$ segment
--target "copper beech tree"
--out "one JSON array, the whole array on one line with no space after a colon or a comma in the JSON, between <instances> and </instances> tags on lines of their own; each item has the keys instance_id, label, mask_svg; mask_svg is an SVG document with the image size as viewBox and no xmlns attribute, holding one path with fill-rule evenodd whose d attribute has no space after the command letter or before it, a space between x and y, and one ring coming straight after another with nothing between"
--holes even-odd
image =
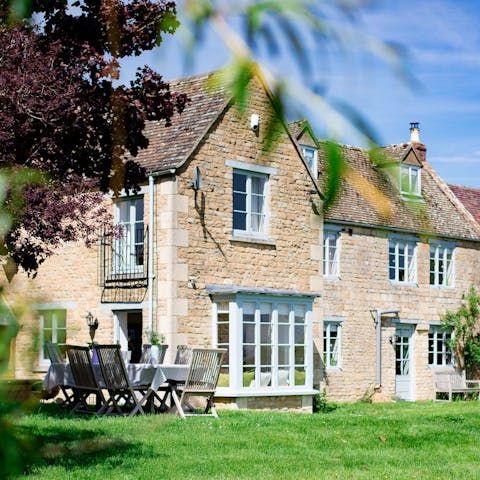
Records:
<instances>
[{"instance_id":1,"label":"copper beech tree","mask_svg":"<svg viewBox=\"0 0 480 480\"><path fill-rule=\"evenodd\" d=\"M182 112L188 100L185 95L172 92L159 74L146 67L138 69L135 79L127 86L114 81L119 78L119 64L122 57L137 55L158 45L164 34L172 34L178 26L175 3L163 0L86 0L71 2L64 0L35 0L23 3L30 7L21 18L12 11L11 2L0 0L0 166L9 179L3 205L10 217L11 224L3 238L0 254L7 255L29 273L34 273L60 242L83 238L92 239L105 215L101 205L102 193L109 191L117 193L123 188L135 191L145 174L143 168L134 161L138 151L147 147L148 141L143 132L147 120L163 121L167 127L173 116ZM25 172L40 172L32 183Z\"/></svg>"}]
</instances>

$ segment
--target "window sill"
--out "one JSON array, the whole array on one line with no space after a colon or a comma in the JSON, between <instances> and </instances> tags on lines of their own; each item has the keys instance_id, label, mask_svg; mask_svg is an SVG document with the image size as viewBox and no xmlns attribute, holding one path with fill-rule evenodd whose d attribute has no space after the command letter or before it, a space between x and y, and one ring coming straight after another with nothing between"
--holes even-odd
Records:
<instances>
[{"instance_id":1,"label":"window sill","mask_svg":"<svg viewBox=\"0 0 480 480\"><path fill-rule=\"evenodd\" d=\"M429 286L432 288L442 290L454 290L455 288L455 286L453 285L434 285L430 284Z\"/></svg>"},{"instance_id":2,"label":"window sill","mask_svg":"<svg viewBox=\"0 0 480 480\"><path fill-rule=\"evenodd\" d=\"M325 371L328 373L336 373L343 372L343 368L339 367L326 367Z\"/></svg>"},{"instance_id":3,"label":"window sill","mask_svg":"<svg viewBox=\"0 0 480 480\"><path fill-rule=\"evenodd\" d=\"M325 280L334 281L340 281L341 279L342 278L338 275L323 275L323 277Z\"/></svg>"},{"instance_id":4,"label":"window sill","mask_svg":"<svg viewBox=\"0 0 480 480\"><path fill-rule=\"evenodd\" d=\"M280 396L312 395L319 393L319 391L312 388L304 387L298 386L300 387L285 387L257 389L252 388L236 389L225 387L218 387L216 390L215 397L257 397Z\"/></svg>"},{"instance_id":5,"label":"window sill","mask_svg":"<svg viewBox=\"0 0 480 480\"><path fill-rule=\"evenodd\" d=\"M262 237L246 236L236 235L232 235L229 239L230 242L248 243L253 244L258 244L271 246L275 247L276 245L276 240L270 238Z\"/></svg>"},{"instance_id":6,"label":"window sill","mask_svg":"<svg viewBox=\"0 0 480 480\"><path fill-rule=\"evenodd\" d=\"M454 365L428 365L428 367L430 370L441 371L454 371L455 369Z\"/></svg>"},{"instance_id":7,"label":"window sill","mask_svg":"<svg viewBox=\"0 0 480 480\"><path fill-rule=\"evenodd\" d=\"M389 280L389 281L392 286L396 286L413 287L418 287L418 283L416 282L403 282L391 280Z\"/></svg>"},{"instance_id":8,"label":"window sill","mask_svg":"<svg viewBox=\"0 0 480 480\"><path fill-rule=\"evenodd\" d=\"M425 203L425 201L421 195L413 194L401 193L401 196L402 200L403 200L414 203Z\"/></svg>"}]
</instances>

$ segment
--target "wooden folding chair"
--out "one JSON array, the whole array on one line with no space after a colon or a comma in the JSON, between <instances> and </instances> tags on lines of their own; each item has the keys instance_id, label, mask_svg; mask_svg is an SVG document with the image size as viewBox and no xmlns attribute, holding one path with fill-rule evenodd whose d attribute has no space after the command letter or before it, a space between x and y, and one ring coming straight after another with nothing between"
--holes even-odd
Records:
<instances>
[{"instance_id":1,"label":"wooden folding chair","mask_svg":"<svg viewBox=\"0 0 480 480\"><path fill-rule=\"evenodd\" d=\"M71 387L74 393L74 404L72 410L74 412L100 414L106 411L107 403L94 371L89 347L77 346L67 346L66 350L75 384ZM90 405L87 400L91 394L96 395L96 401L94 406Z\"/></svg>"},{"instance_id":2,"label":"wooden folding chair","mask_svg":"<svg viewBox=\"0 0 480 480\"><path fill-rule=\"evenodd\" d=\"M132 416L138 413L143 414L145 413L142 406L150 396L152 392L150 389L144 394L145 386L137 388L132 387L123 358L120 351L120 345L96 345L95 347L97 352L101 371L105 385L109 393L110 397L107 402L108 406L107 414L115 413ZM144 395L139 401L134 391L138 391Z\"/></svg>"},{"instance_id":3,"label":"wooden folding chair","mask_svg":"<svg viewBox=\"0 0 480 480\"><path fill-rule=\"evenodd\" d=\"M65 364L65 358L60 349L58 343L46 342L45 345L48 357L49 357L51 364ZM64 396L64 399L60 405L62 407L72 407L74 403L74 397L71 385L63 384L59 385L59 386Z\"/></svg>"},{"instance_id":4,"label":"wooden folding chair","mask_svg":"<svg viewBox=\"0 0 480 480\"><path fill-rule=\"evenodd\" d=\"M188 365L190 362L192 354L192 348L187 345L178 345L177 348L176 356L174 362L176 364L184 365Z\"/></svg>"},{"instance_id":5,"label":"wooden folding chair","mask_svg":"<svg viewBox=\"0 0 480 480\"><path fill-rule=\"evenodd\" d=\"M178 385L171 392L178 414L182 417L197 415L210 415L218 418L213 401L214 396L223 359L227 351L226 349L192 349L192 357L187 378L184 385ZM202 413L186 413L182 407L189 404L187 399L192 396L201 396L206 398L206 406ZM177 396L181 393L180 400Z\"/></svg>"},{"instance_id":6,"label":"wooden folding chair","mask_svg":"<svg viewBox=\"0 0 480 480\"><path fill-rule=\"evenodd\" d=\"M151 357L150 358L151 348L151 344L144 344L143 346L142 355L140 361L140 363L150 363ZM168 345L164 344L162 344L162 349L160 353L159 364L163 364L165 356Z\"/></svg>"}]
</instances>

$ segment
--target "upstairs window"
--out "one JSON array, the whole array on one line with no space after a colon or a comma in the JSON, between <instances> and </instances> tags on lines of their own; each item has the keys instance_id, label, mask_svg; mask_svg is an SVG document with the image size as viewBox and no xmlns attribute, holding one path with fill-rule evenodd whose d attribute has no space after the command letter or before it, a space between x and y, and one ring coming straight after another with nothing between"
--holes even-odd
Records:
<instances>
[{"instance_id":1,"label":"upstairs window","mask_svg":"<svg viewBox=\"0 0 480 480\"><path fill-rule=\"evenodd\" d=\"M266 236L267 232L267 199L268 175L241 171L233 171L233 235L260 236Z\"/></svg>"},{"instance_id":2,"label":"upstairs window","mask_svg":"<svg viewBox=\"0 0 480 480\"><path fill-rule=\"evenodd\" d=\"M143 197L122 199L115 203L115 215L114 213L115 225L119 228L119 232L113 243L113 274L142 272L144 265L144 201Z\"/></svg>"},{"instance_id":3,"label":"upstairs window","mask_svg":"<svg viewBox=\"0 0 480 480\"><path fill-rule=\"evenodd\" d=\"M325 277L338 278L340 274L340 228L329 226L325 226L323 240L323 274Z\"/></svg>"},{"instance_id":4,"label":"upstairs window","mask_svg":"<svg viewBox=\"0 0 480 480\"><path fill-rule=\"evenodd\" d=\"M311 171L315 176L316 179L318 172L318 152L316 148L314 147L309 146L301 145L303 155Z\"/></svg>"},{"instance_id":5,"label":"upstairs window","mask_svg":"<svg viewBox=\"0 0 480 480\"><path fill-rule=\"evenodd\" d=\"M417 282L417 241L391 238L389 242L389 277L390 281L398 283L413 284Z\"/></svg>"},{"instance_id":6,"label":"upstairs window","mask_svg":"<svg viewBox=\"0 0 480 480\"><path fill-rule=\"evenodd\" d=\"M402 195L413 196L421 197L421 168L417 166L406 164L402 164L400 168L400 190Z\"/></svg>"},{"instance_id":7,"label":"upstairs window","mask_svg":"<svg viewBox=\"0 0 480 480\"><path fill-rule=\"evenodd\" d=\"M428 362L430 366L443 367L453 365L453 354L450 346L450 342L452 338L452 331L445 331L439 326L431 326L428 336Z\"/></svg>"},{"instance_id":8,"label":"upstairs window","mask_svg":"<svg viewBox=\"0 0 480 480\"><path fill-rule=\"evenodd\" d=\"M432 243L430 246L430 285L439 286L454 286L454 248L450 245L438 243Z\"/></svg>"}]
</instances>

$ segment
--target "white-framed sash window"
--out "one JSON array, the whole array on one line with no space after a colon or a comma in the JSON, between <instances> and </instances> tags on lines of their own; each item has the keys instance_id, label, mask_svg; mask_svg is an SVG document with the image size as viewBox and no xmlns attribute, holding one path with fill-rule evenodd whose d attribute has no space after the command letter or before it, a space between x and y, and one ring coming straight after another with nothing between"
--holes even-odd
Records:
<instances>
[{"instance_id":1,"label":"white-framed sash window","mask_svg":"<svg viewBox=\"0 0 480 480\"><path fill-rule=\"evenodd\" d=\"M429 366L440 367L453 366L454 360L454 356L449 344L453 335L452 331L446 331L438 325L431 325L429 330L428 339L428 362Z\"/></svg>"},{"instance_id":2,"label":"white-framed sash window","mask_svg":"<svg viewBox=\"0 0 480 480\"><path fill-rule=\"evenodd\" d=\"M237 170L233 170L233 235L266 237L268 229L267 212L268 188L268 175L264 174Z\"/></svg>"},{"instance_id":3,"label":"white-framed sash window","mask_svg":"<svg viewBox=\"0 0 480 480\"><path fill-rule=\"evenodd\" d=\"M417 241L413 239L408 239L393 237L389 239L389 278L392 283L415 284L417 281Z\"/></svg>"},{"instance_id":4,"label":"white-framed sash window","mask_svg":"<svg viewBox=\"0 0 480 480\"><path fill-rule=\"evenodd\" d=\"M454 285L454 245L440 242L430 242L430 285L437 286L442 286L449 287Z\"/></svg>"},{"instance_id":5,"label":"white-framed sash window","mask_svg":"<svg viewBox=\"0 0 480 480\"><path fill-rule=\"evenodd\" d=\"M340 277L340 247L341 229L342 228L328 225L324 225L323 244L323 274L325 277L336 278Z\"/></svg>"},{"instance_id":6,"label":"white-framed sash window","mask_svg":"<svg viewBox=\"0 0 480 480\"><path fill-rule=\"evenodd\" d=\"M401 164L400 169L400 190L402 195L410 196L414 196L421 197L421 167L407 164Z\"/></svg>"},{"instance_id":7,"label":"white-framed sash window","mask_svg":"<svg viewBox=\"0 0 480 480\"><path fill-rule=\"evenodd\" d=\"M67 332L66 323L66 310L61 309L38 310L40 332L40 343L39 360L40 366L48 366L50 362L48 354L45 346L47 342L57 343L61 347L66 344L66 336Z\"/></svg>"},{"instance_id":8,"label":"white-framed sash window","mask_svg":"<svg viewBox=\"0 0 480 480\"><path fill-rule=\"evenodd\" d=\"M122 198L115 202L114 207L114 221L117 230L113 242L113 263L112 261L113 274L132 273L139 273L143 271L144 267L144 244L145 240L144 231L144 196L132 198Z\"/></svg>"},{"instance_id":9,"label":"white-framed sash window","mask_svg":"<svg viewBox=\"0 0 480 480\"><path fill-rule=\"evenodd\" d=\"M305 159L311 171L316 178L318 174L318 152L317 148L305 145L301 145L302 152Z\"/></svg>"},{"instance_id":10,"label":"white-framed sash window","mask_svg":"<svg viewBox=\"0 0 480 480\"><path fill-rule=\"evenodd\" d=\"M324 319L323 326L323 364L326 369L341 369L341 332L342 320L336 319Z\"/></svg>"}]
</instances>

